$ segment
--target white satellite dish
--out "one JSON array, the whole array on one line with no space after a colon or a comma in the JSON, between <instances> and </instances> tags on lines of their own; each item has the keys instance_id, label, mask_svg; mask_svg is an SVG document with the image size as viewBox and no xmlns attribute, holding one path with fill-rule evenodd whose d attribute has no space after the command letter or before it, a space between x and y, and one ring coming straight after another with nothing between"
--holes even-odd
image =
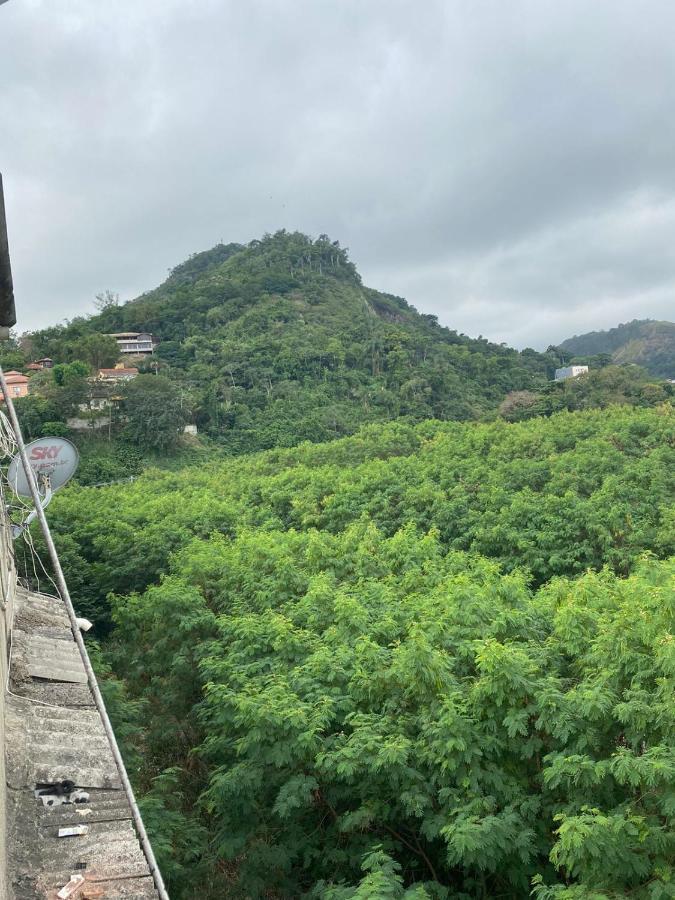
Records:
<instances>
[{"instance_id":1,"label":"white satellite dish","mask_svg":"<svg viewBox=\"0 0 675 900\"><path fill-rule=\"evenodd\" d=\"M79 462L79 454L77 448L67 439L56 437L44 437L30 443L26 447L27 455L38 485L42 493L52 493L66 484L73 477ZM12 490L19 496L30 497L31 493L20 455L16 455L9 466L7 477Z\"/></svg>"},{"instance_id":2,"label":"white satellite dish","mask_svg":"<svg viewBox=\"0 0 675 900\"><path fill-rule=\"evenodd\" d=\"M76 447L67 439L55 437L45 437L32 442L25 447L30 466L35 476L39 491L42 496L40 505L44 510L48 505L55 491L62 487L71 479L77 468L79 461L79 454ZM29 485L20 455L16 455L10 464L7 475L8 483L16 495L23 497L32 497ZM33 509L21 524L12 526L13 537L17 538L30 525L37 515L37 510Z\"/></svg>"}]
</instances>

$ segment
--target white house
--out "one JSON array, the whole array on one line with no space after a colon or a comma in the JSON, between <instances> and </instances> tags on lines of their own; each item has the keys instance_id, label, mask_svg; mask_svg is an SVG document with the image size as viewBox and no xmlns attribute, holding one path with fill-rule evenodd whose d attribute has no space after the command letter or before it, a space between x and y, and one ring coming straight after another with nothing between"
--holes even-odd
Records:
<instances>
[{"instance_id":1,"label":"white house","mask_svg":"<svg viewBox=\"0 0 675 900\"><path fill-rule=\"evenodd\" d=\"M121 354L134 355L141 355L152 354L154 349L154 343L153 336L149 333L124 332L122 333L115 333L108 335L114 338L117 342Z\"/></svg>"},{"instance_id":2,"label":"white house","mask_svg":"<svg viewBox=\"0 0 675 900\"><path fill-rule=\"evenodd\" d=\"M558 381L564 380L569 378L573 378L586 373L590 370L587 365L573 365L571 366L563 367L555 370L555 380Z\"/></svg>"}]
</instances>

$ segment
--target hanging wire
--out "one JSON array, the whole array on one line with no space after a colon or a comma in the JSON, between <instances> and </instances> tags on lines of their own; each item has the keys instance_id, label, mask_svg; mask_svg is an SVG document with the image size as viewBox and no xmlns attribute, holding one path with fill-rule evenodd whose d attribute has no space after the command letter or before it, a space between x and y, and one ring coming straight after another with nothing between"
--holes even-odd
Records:
<instances>
[{"instance_id":1,"label":"hanging wire","mask_svg":"<svg viewBox=\"0 0 675 900\"><path fill-rule=\"evenodd\" d=\"M33 535L29 528L25 528L20 535L23 541L24 561L23 572L28 583L29 569L27 563L26 548L29 551L36 589L41 592L40 581L41 577L38 571L38 566L59 597L61 596L57 583L50 574L35 547ZM1 469L0 474L0 500L4 509L8 511L20 510L22 520L33 510L33 503L28 499L14 494L5 469ZM18 447L12 426L4 412L0 409L0 457L3 461L16 455ZM15 566L17 562L14 547L10 545L10 550ZM3 575L0 571L0 579L2 583L3 597L6 597ZM5 499L9 494L13 494L13 503L9 504Z\"/></svg>"},{"instance_id":2,"label":"hanging wire","mask_svg":"<svg viewBox=\"0 0 675 900\"><path fill-rule=\"evenodd\" d=\"M4 412L0 409L0 453L3 457L13 457L17 449L17 445L11 425Z\"/></svg>"},{"instance_id":3,"label":"hanging wire","mask_svg":"<svg viewBox=\"0 0 675 900\"><path fill-rule=\"evenodd\" d=\"M37 570L37 563L60 597L58 587L46 568L39 553L36 549L30 528L22 531L23 571L28 575L27 548L30 553L37 591L40 592L40 577ZM0 456L3 462L16 454L17 446L11 425L4 413L0 409ZM61 706L14 693L10 687L10 682L14 647L13 629L10 629L8 637L8 663L5 690L10 696L35 705L62 710ZM13 508L7 501L7 488L11 488L4 467L0 472L0 501L3 510L20 509L23 518L33 507L22 498L17 496ZM9 597L9 583L5 584L5 576L4 567L0 566L0 582L3 598L3 609L6 608ZM10 541L6 546L16 572L18 569L17 560L14 542Z\"/></svg>"}]
</instances>

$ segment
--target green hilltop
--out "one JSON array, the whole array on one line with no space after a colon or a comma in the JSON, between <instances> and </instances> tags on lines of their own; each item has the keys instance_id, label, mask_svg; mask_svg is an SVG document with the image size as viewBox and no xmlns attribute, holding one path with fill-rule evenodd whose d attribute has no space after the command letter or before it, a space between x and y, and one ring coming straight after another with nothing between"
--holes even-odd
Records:
<instances>
[{"instance_id":1,"label":"green hilltop","mask_svg":"<svg viewBox=\"0 0 675 900\"><path fill-rule=\"evenodd\" d=\"M515 350L480 339L473 339L439 325L435 317L421 314L403 299L365 287L346 250L323 234L316 241L302 234L281 231L245 245L221 244L175 267L163 285L123 305L110 304L98 314L32 334L33 353L67 362L81 357L82 341L95 332L150 331L160 342L155 355L160 373L180 383L195 423L205 433L224 441L234 453L333 438L352 433L362 424L401 417L473 420L493 411L511 390L540 390L559 362L557 355Z\"/></svg>"},{"instance_id":2,"label":"green hilltop","mask_svg":"<svg viewBox=\"0 0 675 900\"><path fill-rule=\"evenodd\" d=\"M573 356L576 360L608 353L615 364L636 364L643 367L653 375L668 378L675 378L675 324L667 321L643 320L637 319L605 331L597 331L575 336L562 342L560 348Z\"/></svg>"}]
</instances>

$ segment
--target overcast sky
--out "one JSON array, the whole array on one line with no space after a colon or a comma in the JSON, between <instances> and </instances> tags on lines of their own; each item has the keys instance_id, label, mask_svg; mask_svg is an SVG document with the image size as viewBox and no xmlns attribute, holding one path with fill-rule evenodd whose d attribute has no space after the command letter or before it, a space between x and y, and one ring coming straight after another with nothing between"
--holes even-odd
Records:
<instances>
[{"instance_id":1,"label":"overcast sky","mask_svg":"<svg viewBox=\"0 0 675 900\"><path fill-rule=\"evenodd\" d=\"M637 318L675 318L675 4L670 0L254 0L11 0L0 7L0 168L4 176L20 331L91 312L94 294L108 287L128 300L162 281L171 266L221 240L244 242L282 227L335 237L348 247L367 285L398 294L457 330L518 346L544 347L571 335Z\"/></svg>"}]
</instances>

